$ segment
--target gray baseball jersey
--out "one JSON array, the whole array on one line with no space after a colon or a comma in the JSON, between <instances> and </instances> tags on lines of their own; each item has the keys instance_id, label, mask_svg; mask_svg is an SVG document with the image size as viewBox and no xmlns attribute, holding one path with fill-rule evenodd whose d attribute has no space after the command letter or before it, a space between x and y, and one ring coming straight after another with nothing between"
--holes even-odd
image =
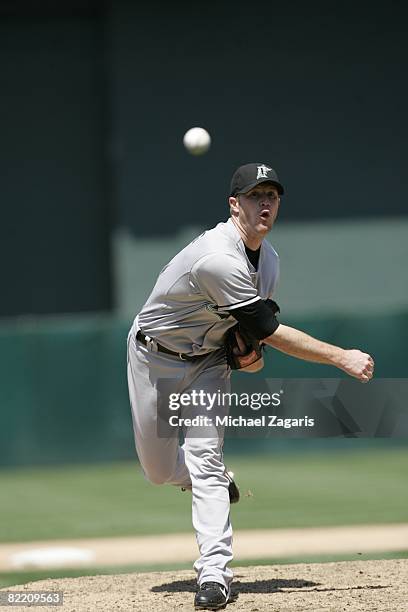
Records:
<instances>
[{"instance_id":1,"label":"gray baseball jersey","mask_svg":"<svg viewBox=\"0 0 408 612\"><path fill-rule=\"evenodd\" d=\"M237 322L230 314L234 309L250 304L260 299L272 298L279 276L279 257L269 242L263 239L257 271L246 256L245 246L232 220L229 220L200 235L175 256L162 270L150 296L135 320L134 328L139 329L170 350L193 355L199 355L219 349L222 345L225 332Z\"/></svg>"}]
</instances>

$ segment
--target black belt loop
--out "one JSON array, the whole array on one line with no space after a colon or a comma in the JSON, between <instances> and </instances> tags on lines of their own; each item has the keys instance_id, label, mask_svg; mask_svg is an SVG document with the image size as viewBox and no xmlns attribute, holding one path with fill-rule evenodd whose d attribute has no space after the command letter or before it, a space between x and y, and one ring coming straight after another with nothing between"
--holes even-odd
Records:
<instances>
[{"instance_id":1,"label":"black belt loop","mask_svg":"<svg viewBox=\"0 0 408 612\"><path fill-rule=\"evenodd\" d=\"M190 356L186 354L173 351L161 345L155 340L150 338L148 340L141 330L137 330L136 339L142 343L143 345L147 347L154 342L157 348L157 351L162 353L167 354L178 357L181 361L195 361L205 355Z\"/></svg>"}]
</instances>

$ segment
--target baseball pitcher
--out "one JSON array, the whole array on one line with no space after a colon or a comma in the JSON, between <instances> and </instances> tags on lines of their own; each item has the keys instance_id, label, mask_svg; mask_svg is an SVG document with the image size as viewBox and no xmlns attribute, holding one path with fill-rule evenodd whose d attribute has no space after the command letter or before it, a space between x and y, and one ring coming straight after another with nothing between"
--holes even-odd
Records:
<instances>
[{"instance_id":1,"label":"baseball pitcher","mask_svg":"<svg viewBox=\"0 0 408 612\"><path fill-rule=\"evenodd\" d=\"M263 366L261 345L266 344L297 358L332 365L363 382L369 381L373 375L374 363L371 356L356 349L347 350L325 343L278 321L279 307L273 299L279 275L279 257L266 238L276 219L284 189L274 169L266 163L250 163L238 168L232 177L229 200L230 218L200 235L175 256L162 270L151 293L141 311L136 317L128 337L128 381L137 454L146 479L156 484L170 484L192 491L192 515L200 555L195 564L198 587L194 602L197 609L218 609L227 605L233 573L228 565L232 558L232 533L229 505L239 499L239 491L223 460L223 428L207 425L199 437L187 426L183 428L183 442L176 436L162 437L158 430L158 405L163 380L176 394L230 392L230 369L257 371ZM194 407L194 415L208 415L208 406L203 403Z\"/></svg>"}]
</instances>

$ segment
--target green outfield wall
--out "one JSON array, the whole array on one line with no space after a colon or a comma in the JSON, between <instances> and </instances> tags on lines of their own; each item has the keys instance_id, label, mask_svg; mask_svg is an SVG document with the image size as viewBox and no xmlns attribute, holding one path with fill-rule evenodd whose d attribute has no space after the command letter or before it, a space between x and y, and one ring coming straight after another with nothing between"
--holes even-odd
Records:
<instances>
[{"instance_id":1,"label":"green outfield wall","mask_svg":"<svg viewBox=\"0 0 408 612\"><path fill-rule=\"evenodd\" d=\"M132 430L126 383L126 339L130 320L91 316L83 318L59 318L43 320L2 322L0 329L0 368L1 374L0 397L0 466L119 460L134 457ZM322 339L348 347L361 347L374 355L377 363L376 375L380 377L406 377L408 373L406 350L408 343L408 311L392 316L363 315L321 318L317 316L303 319L287 318L285 322L298 327ZM333 368L302 362L269 349L266 358L265 377L332 377L338 374Z\"/></svg>"},{"instance_id":2,"label":"green outfield wall","mask_svg":"<svg viewBox=\"0 0 408 612\"><path fill-rule=\"evenodd\" d=\"M392 314L408 309L408 275L406 269L408 258L408 218L396 217L305 222L285 221L279 217L267 239L279 253L281 274L275 297L279 304L283 316L291 316L301 319L305 317L343 315ZM120 316L131 317L139 310L150 293L156 278L163 266L181 249L210 225L185 228L168 237L137 237L125 228L115 231L112 244L115 309ZM218 221L227 221L228 213L227 201L221 201ZM282 202L281 211L285 210L286 202Z\"/></svg>"}]
</instances>

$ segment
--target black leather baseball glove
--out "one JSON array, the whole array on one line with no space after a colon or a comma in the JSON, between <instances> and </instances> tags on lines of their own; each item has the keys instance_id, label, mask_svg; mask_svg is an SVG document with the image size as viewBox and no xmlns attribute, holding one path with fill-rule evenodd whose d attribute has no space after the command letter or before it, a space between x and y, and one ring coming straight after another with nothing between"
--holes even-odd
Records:
<instances>
[{"instance_id":1,"label":"black leather baseball glove","mask_svg":"<svg viewBox=\"0 0 408 612\"><path fill-rule=\"evenodd\" d=\"M236 325L228 330L225 337L225 349L228 365L233 369L248 372L256 372L262 369L264 365L263 356L263 351L265 347L257 338L253 336L249 330L244 328L239 322ZM280 310L278 305L273 300L267 299L264 303L273 311L274 315Z\"/></svg>"}]
</instances>

